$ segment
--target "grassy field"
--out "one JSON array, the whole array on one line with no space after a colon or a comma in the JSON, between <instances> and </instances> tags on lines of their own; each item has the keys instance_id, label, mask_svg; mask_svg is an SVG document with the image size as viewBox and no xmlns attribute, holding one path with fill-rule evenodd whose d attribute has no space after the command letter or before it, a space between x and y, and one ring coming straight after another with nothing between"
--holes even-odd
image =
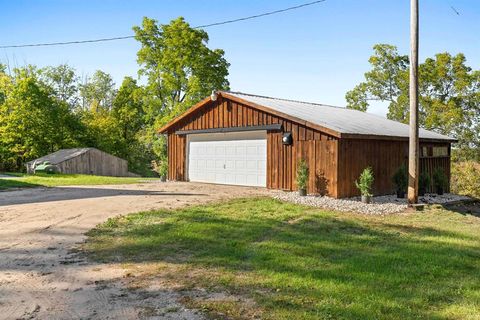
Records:
<instances>
[{"instance_id":1,"label":"grassy field","mask_svg":"<svg viewBox=\"0 0 480 320\"><path fill-rule=\"evenodd\" d=\"M42 174L30 175L15 173L6 173L5 175L15 176L9 179L0 178L0 189L21 188L38 187L42 186L46 187L50 187L70 185L97 185L120 184L131 184L149 180L156 180L151 178L133 177L113 177L75 174Z\"/></svg>"},{"instance_id":2,"label":"grassy field","mask_svg":"<svg viewBox=\"0 0 480 320\"><path fill-rule=\"evenodd\" d=\"M105 262L122 262L132 273L139 286L146 285L145 279L156 276L166 279L182 292L186 305L204 310L214 318L239 319L258 317L265 319L480 319L480 218L438 208L429 209L423 212L377 217L331 212L284 203L265 198L235 200L227 203L185 208L180 210L147 212L111 219L90 232L85 248L90 257ZM192 288L203 288L217 298L213 299L190 294ZM230 294L240 299L229 299Z\"/></svg>"}]
</instances>

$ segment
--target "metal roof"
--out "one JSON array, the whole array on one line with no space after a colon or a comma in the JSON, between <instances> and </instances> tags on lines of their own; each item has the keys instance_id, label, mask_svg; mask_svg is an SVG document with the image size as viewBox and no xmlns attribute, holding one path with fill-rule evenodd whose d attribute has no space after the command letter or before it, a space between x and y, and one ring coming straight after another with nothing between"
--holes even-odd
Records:
<instances>
[{"instance_id":1,"label":"metal roof","mask_svg":"<svg viewBox=\"0 0 480 320\"><path fill-rule=\"evenodd\" d=\"M255 95L238 92L224 92L227 94L264 107L313 123L338 132L342 134L385 136L409 138L409 126L405 124L376 115L351 109L320 104L276 98ZM420 139L444 140L455 141L456 139L431 131L420 128L419 133Z\"/></svg>"},{"instance_id":2,"label":"metal roof","mask_svg":"<svg viewBox=\"0 0 480 320\"><path fill-rule=\"evenodd\" d=\"M58 164L70 159L81 155L95 148L73 148L71 149L62 149L55 152L31 161L27 163L30 164L34 162L40 163L43 162L48 161L52 164Z\"/></svg>"}]
</instances>

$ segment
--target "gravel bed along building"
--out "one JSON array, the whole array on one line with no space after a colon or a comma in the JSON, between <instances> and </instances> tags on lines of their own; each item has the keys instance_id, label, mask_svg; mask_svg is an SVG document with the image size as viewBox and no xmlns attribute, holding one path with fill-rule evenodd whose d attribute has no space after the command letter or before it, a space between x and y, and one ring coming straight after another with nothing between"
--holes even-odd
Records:
<instances>
[{"instance_id":1,"label":"gravel bed along building","mask_svg":"<svg viewBox=\"0 0 480 320\"><path fill-rule=\"evenodd\" d=\"M288 192L281 191L277 192L274 192L273 197L279 200L310 206L346 212L353 212L365 214L376 214L380 215L398 213L405 211L407 208L407 198L399 199L395 195L377 196L372 198L372 202L369 204L362 203L359 197L344 199L336 199L325 196L320 196L310 195L303 197L299 196L297 192ZM452 194L445 194L440 196L435 194L428 194L419 198L419 203L432 204L442 204L462 200L470 199L469 197Z\"/></svg>"}]
</instances>

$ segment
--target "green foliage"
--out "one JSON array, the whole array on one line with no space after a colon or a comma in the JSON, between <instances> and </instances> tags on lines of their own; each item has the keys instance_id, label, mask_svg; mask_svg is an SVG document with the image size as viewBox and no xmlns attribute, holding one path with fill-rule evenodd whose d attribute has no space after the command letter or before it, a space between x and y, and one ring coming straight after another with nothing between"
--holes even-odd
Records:
<instances>
[{"instance_id":1,"label":"green foliage","mask_svg":"<svg viewBox=\"0 0 480 320\"><path fill-rule=\"evenodd\" d=\"M181 17L165 25L160 25L154 20L145 18L141 27L134 27L136 38L142 46L137 55L141 69L139 74L146 77L147 85L140 87L132 77L125 77L118 91L111 76L100 70L81 80L73 68L65 64L37 69L34 65L14 69L11 76L5 73L6 67L0 63L0 170L16 171L24 170L24 163L62 148L79 147L94 147L128 160L130 170L143 175L152 175L151 161L160 162L166 157L166 139L157 135L158 128L215 90L228 90L228 64L225 59L223 50L207 48L208 36L205 31L191 28Z\"/></svg>"},{"instance_id":2,"label":"green foliage","mask_svg":"<svg viewBox=\"0 0 480 320\"><path fill-rule=\"evenodd\" d=\"M473 150L478 157L480 146L480 70L473 70L466 65L466 57L461 53L454 56L448 53L441 53L432 58L428 58L419 67L419 122L422 127L455 137L460 141L457 147L461 150ZM359 84L346 94L347 107L363 111L368 109L370 101L380 101L388 103L388 118L402 122L407 123L409 118L409 108L408 87L409 81L408 56L399 54L395 46L384 44L374 45L374 53L369 59L372 69L365 74L365 81ZM471 152L462 152L464 156L472 156Z\"/></svg>"},{"instance_id":3,"label":"green foliage","mask_svg":"<svg viewBox=\"0 0 480 320\"><path fill-rule=\"evenodd\" d=\"M88 110L95 112L110 111L116 93L114 81L110 75L98 69L91 78L87 78L85 82L79 86L79 88L81 99L81 106L83 110Z\"/></svg>"},{"instance_id":4,"label":"green foliage","mask_svg":"<svg viewBox=\"0 0 480 320\"><path fill-rule=\"evenodd\" d=\"M166 277L181 287L196 288L210 292L227 292L241 302L232 304L232 299L214 299L195 297L189 301L211 312L219 312L211 318L296 320L339 319L475 319L480 312L479 241L480 219L441 209L427 209L420 213L381 216L340 213L276 201L269 198L252 198L205 205L191 206L177 210L158 210L114 218L90 231L84 249L89 256L103 262L126 264L132 273L132 286L148 286L147 278L156 283ZM252 312L253 316L246 317L246 312ZM243 313L238 317L231 317L239 312Z\"/></svg>"},{"instance_id":5,"label":"green foliage","mask_svg":"<svg viewBox=\"0 0 480 320\"><path fill-rule=\"evenodd\" d=\"M145 88L145 106L147 129L145 139L151 144L163 143L157 140L154 130L159 128L211 93L212 90L227 90L229 85L227 78L229 65L224 56L224 51L219 49L212 50L207 47L208 35L205 31L193 28L181 17L166 24L158 24L155 19L144 18L142 25L134 27L135 37L142 45L137 55L141 67L139 74L147 77L148 84ZM165 150L162 146L155 150ZM156 152L157 157L162 156Z\"/></svg>"},{"instance_id":6,"label":"green foliage","mask_svg":"<svg viewBox=\"0 0 480 320\"><path fill-rule=\"evenodd\" d=\"M9 189L26 188L30 188L39 187L41 186L30 182L26 182L21 179L6 179L0 178L0 191Z\"/></svg>"},{"instance_id":7,"label":"green foliage","mask_svg":"<svg viewBox=\"0 0 480 320\"><path fill-rule=\"evenodd\" d=\"M20 69L15 69L13 77L5 74L0 74L0 90L3 94L4 98L0 106L0 170L17 170L22 168L24 163L29 160L63 148L67 148L79 144L78 136L83 128L78 116L70 112L69 106L64 102L59 100L54 97L52 89L38 79L38 73L32 66Z\"/></svg>"},{"instance_id":8,"label":"green foliage","mask_svg":"<svg viewBox=\"0 0 480 320\"><path fill-rule=\"evenodd\" d=\"M447 187L448 183L448 179L443 169L439 168L437 168L434 170L433 177L433 182L435 187L437 188L441 188L443 189Z\"/></svg>"},{"instance_id":9,"label":"green foliage","mask_svg":"<svg viewBox=\"0 0 480 320\"><path fill-rule=\"evenodd\" d=\"M452 162L463 162L471 160L472 161L476 162L480 162L480 148L470 147L463 147L459 149L454 147L451 151L451 156Z\"/></svg>"},{"instance_id":10,"label":"green foliage","mask_svg":"<svg viewBox=\"0 0 480 320\"><path fill-rule=\"evenodd\" d=\"M374 180L374 176L373 171L371 167L366 167L362 172L358 180L354 181L356 186L360 191L361 195L366 196L372 196L372 187Z\"/></svg>"},{"instance_id":11,"label":"green foliage","mask_svg":"<svg viewBox=\"0 0 480 320\"><path fill-rule=\"evenodd\" d=\"M58 66L49 66L40 70L40 80L44 82L46 86L50 87L53 92L54 96L59 100L66 103L73 108L75 107L78 100L78 84L79 78L76 74L74 69L70 66L66 64L62 64Z\"/></svg>"},{"instance_id":12,"label":"green foliage","mask_svg":"<svg viewBox=\"0 0 480 320\"><path fill-rule=\"evenodd\" d=\"M25 174L18 176L18 178L0 179L0 189L32 187L37 187L41 186L46 187L50 187L70 185L99 185L122 184L134 184L149 180L151 178L135 177L113 177L76 174L56 174L38 173L33 175Z\"/></svg>"},{"instance_id":13,"label":"green foliage","mask_svg":"<svg viewBox=\"0 0 480 320\"><path fill-rule=\"evenodd\" d=\"M421 190L424 192L425 192L430 188L431 184L431 180L430 175L425 172L421 172L420 176L419 177L419 190Z\"/></svg>"},{"instance_id":14,"label":"green foliage","mask_svg":"<svg viewBox=\"0 0 480 320\"><path fill-rule=\"evenodd\" d=\"M298 189L302 190L306 190L307 188L308 179L309 175L309 169L307 163L304 159L301 159L298 164L297 166L297 170L296 175L297 173L296 180L298 188Z\"/></svg>"},{"instance_id":15,"label":"green foliage","mask_svg":"<svg viewBox=\"0 0 480 320\"><path fill-rule=\"evenodd\" d=\"M160 164L158 168L158 173L160 177L167 177L168 173L168 162L167 158L165 158L160 161Z\"/></svg>"},{"instance_id":16,"label":"green foliage","mask_svg":"<svg viewBox=\"0 0 480 320\"><path fill-rule=\"evenodd\" d=\"M480 198L480 163L472 161L465 161L467 162L455 163L452 164L451 181L451 188L453 193L465 195L477 198Z\"/></svg>"},{"instance_id":17,"label":"green foliage","mask_svg":"<svg viewBox=\"0 0 480 320\"><path fill-rule=\"evenodd\" d=\"M378 44L374 46L374 55L370 57L369 61L372 67L371 71L365 73L365 82L362 82L351 91L346 94L347 103L349 108L366 111L369 105L369 101L376 99L390 102L389 110L394 111L407 99L408 104L408 97L403 96L407 93L403 92L408 89L408 75L407 71L408 63L408 57L399 55L396 47L391 45L383 44ZM390 115L393 116L394 112Z\"/></svg>"},{"instance_id":18,"label":"green foliage","mask_svg":"<svg viewBox=\"0 0 480 320\"><path fill-rule=\"evenodd\" d=\"M396 187L396 191L406 192L406 191L408 184L408 173L405 164L402 164L396 171L393 176L392 179Z\"/></svg>"}]
</instances>

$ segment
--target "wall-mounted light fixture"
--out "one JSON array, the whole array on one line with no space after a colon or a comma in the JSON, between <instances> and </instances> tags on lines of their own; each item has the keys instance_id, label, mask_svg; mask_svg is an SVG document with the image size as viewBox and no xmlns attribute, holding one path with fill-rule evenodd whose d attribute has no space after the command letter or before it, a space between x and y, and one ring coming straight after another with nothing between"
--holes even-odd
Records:
<instances>
[{"instance_id":1,"label":"wall-mounted light fixture","mask_svg":"<svg viewBox=\"0 0 480 320\"><path fill-rule=\"evenodd\" d=\"M291 145L293 142L293 140L291 132L285 132L284 134L283 132L282 141L283 145Z\"/></svg>"},{"instance_id":2,"label":"wall-mounted light fixture","mask_svg":"<svg viewBox=\"0 0 480 320\"><path fill-rule=\"evenodd\" d=\"M214 89L211 94L211 99L212 101L216 101L218 96L216 91Z\"/></svg>"}]
</instances>

